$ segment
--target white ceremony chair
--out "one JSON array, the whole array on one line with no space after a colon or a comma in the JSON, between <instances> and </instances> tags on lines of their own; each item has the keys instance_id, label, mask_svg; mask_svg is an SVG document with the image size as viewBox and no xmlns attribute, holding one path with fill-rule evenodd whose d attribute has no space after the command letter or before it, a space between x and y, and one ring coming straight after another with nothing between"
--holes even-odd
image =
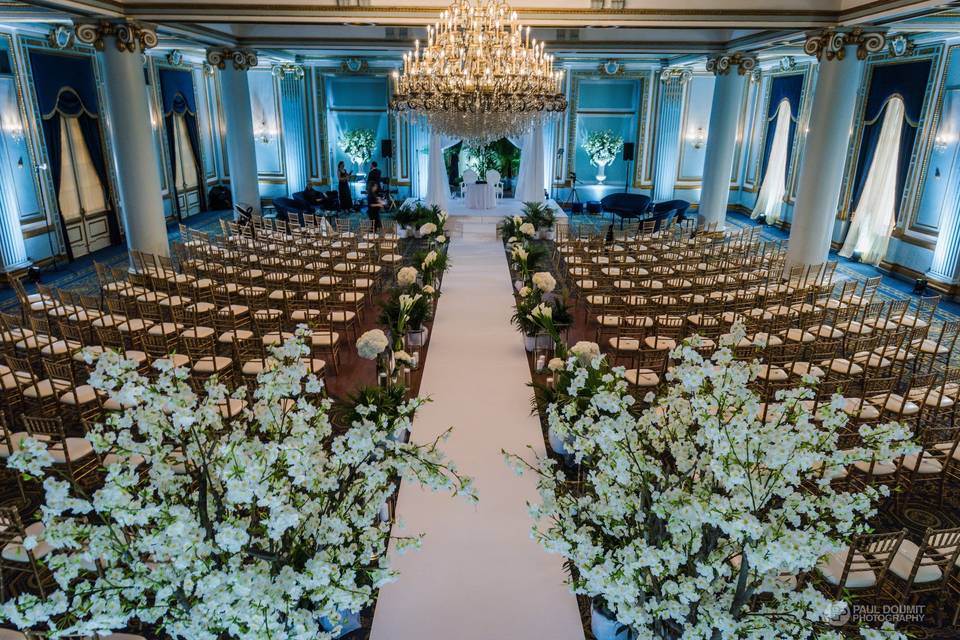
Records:
<instances>
[{"instance_id":1,"label":"white ceremony chair","mask_svg":"<svg viewBox=\"0 0 960 640\"><path fill-rule=\"evenodd\" d=\"M503 198L504 192L504 184L500 173L497 170L491 169L486 172L486 180L487 184L493 185L495 196L498 198Z\"/></svg>"},{"instance_id":2,"label":"white ceremony chair","mask_svg":"<svg viewBox=\"0 0 960 640\"><path fill-rule=\"evenodd\" d=\"M465 186L470 185L476 184L479 178L478 174L474 171L469 169L462 174L462 180L460 184L460 197L465 199Z\"/></svg>"}]
</instances>

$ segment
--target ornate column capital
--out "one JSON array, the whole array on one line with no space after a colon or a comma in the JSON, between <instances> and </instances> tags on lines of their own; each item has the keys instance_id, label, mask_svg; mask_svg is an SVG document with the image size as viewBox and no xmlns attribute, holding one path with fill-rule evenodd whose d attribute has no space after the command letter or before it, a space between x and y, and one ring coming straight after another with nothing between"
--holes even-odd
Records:
<instances>
[{"instance_id":1,"label":"ornate column capital","mask_svg":"<svg viewBox=\"0 0 960 640\"><path fill-rule=\"evenodd\" d=\"M819 60L844 60L847 47L856 46L856 55L858 60L865 60L869 54L881 51L886 45L886 37L883 32L875 31L866 31L862 28L857 27L850 30L844 30L828 29L808 35L804 45L804 52L809 55L814 56Z\"/></svg>"},{"instance_id":2,"label":"ornate column capital","mask_svg":"<svg viewBox=\"0 0 960 640\"><path fill-rule=\"evenodd\" d=\"M245 71L258 65L258 58L255 51L243 48L237 49L219 48L217 49L211 49L207 51L206 59L208 63L220 69L224 69L228 60L232 61L233 68L238 71Z\"/></svg>"},{"instance_id":3,"label":"ornate column capital","mask_svg":"<svg viewBox=\"0 0 960 640\"><path fill-rule=\"evenodd\" d=\"M297 80L302 80L305 76L305 71L302 65L290 63L273 65L271 72L273 76L281 80L288 78L291 78Z\"/></svg>"},{"instance_id":4,"label":"ornate column capital","mask_svg":"<svg viewBox=\"0 0 960 640\"><path fill-rule=\"evenodd\" d=\"M693 75L692 69L687 68L665 68L660 71L660 81L665 84L674 81L678 82L682 85L690 81Z\"/></svg>"},{"instance_id":5,"label":"ornate column capital","mask_svg":"<svg viewBox=\"0 0 960 640\"><path fill-rule=\"evenodd\" d=\"M758 59L755 54L744 52L736 52L722 54L708 59L706 63L706 70L716 75L728 75L732 67L737 67L737 71L739 75L745 75L754 70L758 63Z\"/></svg>"},{"instance_id":6,"label":"ornate column capital","mask_svg":"<svg viewBox=\"0 0 960 640\"><path fill-rule=\"evenodd\" d=\"M158 44L158 39L155 26L131 21L120 21L114 22L103 20L95 22L79 22L75 24L75 34L78 41L83 43L93 45L98 51L104 49L106 39L111 37L115 39L116 46L119 51L134 53L141 52L154 47Z\"/></svg>"}]
</instances>

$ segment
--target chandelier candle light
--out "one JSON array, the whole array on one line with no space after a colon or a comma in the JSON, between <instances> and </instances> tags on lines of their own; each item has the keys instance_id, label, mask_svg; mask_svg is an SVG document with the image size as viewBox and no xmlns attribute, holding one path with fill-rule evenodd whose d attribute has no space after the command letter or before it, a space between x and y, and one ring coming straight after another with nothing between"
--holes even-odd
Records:
<instances>
[{"instance_id":1,"label":"chandelier candle light","mask_svg":"<svg viewBox=\"0 0 960 640\"><path fill-rule=\"evenodd\" d=\"M563 71L554 71L554 56L544 52L544 43L531 39L529 26L524 29L519 23L517 15L506 3L495 0L458 0L442 13L439 22L427 28L428 36L425 48L417 39L413 52L405 53L402 73L394 72L391 111L424 117L435 132L477 143L487 143L505 137L520 136L547 115L565 111L568 103L563 95Z\"/></svg>"}]
</instances>

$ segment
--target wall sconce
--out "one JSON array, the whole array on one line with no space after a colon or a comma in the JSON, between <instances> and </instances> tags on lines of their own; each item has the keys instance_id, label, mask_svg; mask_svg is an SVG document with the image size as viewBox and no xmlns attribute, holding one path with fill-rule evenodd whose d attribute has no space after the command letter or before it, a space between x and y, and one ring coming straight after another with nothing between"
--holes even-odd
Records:
<instances>
[{"instance_id":1,"label":"wall sconce","mask_svg":"<svg viewBox=\"0 0 960 640\"><path fill-rule=\"evenodd\" d=\"M688 134L687 138L690 143L695 149L699 149L703 148L706 142L706 133L704 127L699 127L696 131L692 131Z\"/></svg>"},{"instance_id":2,"label":"wall sconce","mask_svg":"<svg viewBox=\"0 0 960 640\"><path fill-rule=\"evenodd\" d=\"M275 137L275 133L268 125L264 117L262 118L259 124L254 128L254 136L256 141L263 144L270 144Z\"/></svg>"},{"instance_id":3,"label":"wall sconce","mask_svg":"<svg viewBox=\"0 0 960 640\"><path fill-rule=\"evenodd\" d=\"M938 180L942 178L941 172L939 167L936 167L934 177Z\"/></svg>"},{"instance_id":4,"label":"wall sconce","mask_svg":"<svg viewBox=\"0 0 960 640\"><path fill-rule=\"evenodd\" d=\"M22 155L18 158L17 167L21 171L24 167L24 163Z\"/></svg>"}]
</instances>

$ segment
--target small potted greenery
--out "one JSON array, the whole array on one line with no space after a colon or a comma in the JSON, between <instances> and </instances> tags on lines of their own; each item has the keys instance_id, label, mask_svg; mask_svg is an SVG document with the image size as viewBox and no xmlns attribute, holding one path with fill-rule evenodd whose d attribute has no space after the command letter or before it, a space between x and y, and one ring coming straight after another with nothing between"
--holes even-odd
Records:
<instances>
[{"instance_id":1,"label":"small potted greenery","mask_svg":"<svg viewBox=\"0 0 960 640\"><path fill-rule=\"evenodd\" d=\"M553 208L545 203L531 202L526 202L523 206L524 221L531 223L535 228L540 239L553 239L553 229L556 218L556 214Z\"/></svg>"},{"instance_id":2,"label":"small potted greenery","mask_svg":"<svg viewBox=\"0 0 960 640\"><path fill-rule=\"evenodd\" d=\"M397 225L397 233L400 238L405 238L413 235L413 227L419 219L420 215L417 207L404 206L398 209L394 214L394 219Z\"/></svg>"}]
</instances>

